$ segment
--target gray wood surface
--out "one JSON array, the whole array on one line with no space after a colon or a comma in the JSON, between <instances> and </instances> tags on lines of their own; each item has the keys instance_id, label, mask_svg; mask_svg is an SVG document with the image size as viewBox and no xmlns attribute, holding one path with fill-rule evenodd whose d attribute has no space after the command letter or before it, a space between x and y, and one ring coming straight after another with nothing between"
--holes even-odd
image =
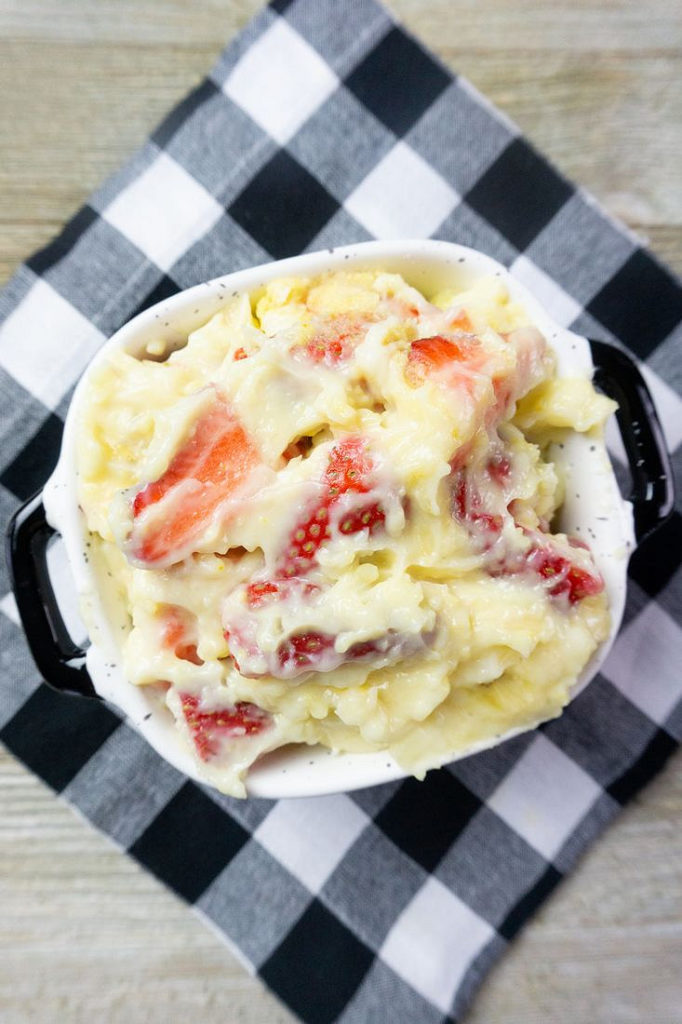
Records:
<instances>
[{"instance_id":1,"label":"gray wood surface","mask_svg":"<svg viewBox=\"0 0 682 1024\"><path fill-rule=\"evenodd\" d=\"M219 939L179 902L73 814L9 756L0 753L0 1020L5 1024L201 1021L205 1024L285 1024L292 1017L235 960ZM676 270L682 273L682 136L682 17L679 1L583 0L391 0L391 9L438 54L509 114L560 169L592 191L610 212L626 221ZM21 260L53 235L96 185L139 144L172 104L203 76L225 41L260 7L259 0L138 0L0 0L0 284ZM523 933L488 978L467 1019L469 1024L677 1024L682 1018L682 761L678 754L663 774L629 807Z\"/></svg>"}]
</instances>

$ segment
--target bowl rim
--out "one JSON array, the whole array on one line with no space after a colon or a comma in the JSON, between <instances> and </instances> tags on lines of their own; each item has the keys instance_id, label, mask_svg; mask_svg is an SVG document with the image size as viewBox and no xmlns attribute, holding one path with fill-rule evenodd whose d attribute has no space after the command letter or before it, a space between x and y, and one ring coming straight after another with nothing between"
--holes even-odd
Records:
<instances>
[{"instance_id":1,"label":"bowl rim","mask_svg":"<svg viewBox=\"0 0 682 1024\"><path fill-rule=\"evenodd\" d=\"M238 270L184 290L139 313L119 329L96 353L78 382L68 411L58 464L42 492L48 521L62 536L77 595L85 609L93 641L87 651L86 665L97 693L125 715L127 720L169 763L196 782L212 785L198 770L191 752L185 747L169 711L154 697L127 681L123 673L113 631L105 613L96 577L84 546L86 534L76 495L76 437L79 407L92 373L115 349L141 350L144 337L153 331L174 345L206 321L235 293L255 291L274 279L291 276L308 277L339 270L380 269L408 274L412 281L440 274L466 283L482 276L497 276L508 288L511 297L522 304L554 350L576 372L591 378L593 365L588 341L555 322L532 294L501 264L485 254L456 243L422 239L367 242L309 253ZM325 748L301 746L276 750L257 762L246 776L247 795L270 798L321 795L357 789L406 777L407 773L385 752L362 754L335 754ZM607 492L610 535L608 561L596 560L607 582L612 620L609 638L595 651L571 689L571 701L597 673L616 637L624 610L627 563L634 544L631 504L621 497L604 445L599 443L595 454L609 466L602 482ZM497 745L541 723L515 729L454 754L445 764ZM577 435L577 457L585 459L587 447Z\"/></svg>"}]
</instances>

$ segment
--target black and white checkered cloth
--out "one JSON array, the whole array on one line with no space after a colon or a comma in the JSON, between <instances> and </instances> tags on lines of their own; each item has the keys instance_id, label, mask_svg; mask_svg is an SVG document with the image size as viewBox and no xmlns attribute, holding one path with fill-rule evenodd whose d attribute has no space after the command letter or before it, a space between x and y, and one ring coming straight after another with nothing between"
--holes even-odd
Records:
<instances>
[{"instance_id":1,"label":"black and white checkered cloth","mask_svg":"<svg viewBox=\"0 0 682 1024\"><path fill-rule=\"evenodd\" d=\"M232 42L205 81L168 116L145 146L72 219L58 238L20 269L0 297L0 516L4 519L44 481L56 457L62 423L75 379L104 340L138 310L196 282L274 258L370 238L433 236L473 246L500 260L539 297L556 320L586 335L619 341L642 358L677 465L682 448L682 289L672 276L585 195L560 176L465 80L454 78L372 0L277 0ZM426 782L405 781L347 795L292 801L232 800L190 783L160 759L111 709L97 702L60 697L41 684L27 653L4 569L0 569L0 740L70 803L211 921L282 1000L305 1022L433 1024L457 1019L492 962L623 804L657 772L682 738L681 518L679 513L632 559L629 601L622 633L601 674L555 723L429 775Z\"/></svg>"}]
</instances>

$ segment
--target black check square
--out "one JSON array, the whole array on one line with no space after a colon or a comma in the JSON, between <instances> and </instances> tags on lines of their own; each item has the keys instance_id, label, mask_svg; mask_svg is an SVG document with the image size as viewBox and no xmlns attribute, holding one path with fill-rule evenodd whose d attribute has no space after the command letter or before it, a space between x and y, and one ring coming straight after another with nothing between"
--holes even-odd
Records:
<instances>
[{"instance_id":1,"label":"black check square","mask_svg":"<svg viewBox=\"0 0 682 1024\"><path fill-rule=\"evenodd\" d=\"M280 150L260 171L227 210L230 216L269 253L277 259L300 253L323 228L340 206L321 184L284 150Z\"/></svg>"},{"instance_id":2,"label":"black check square","mask_svg":"<svg viewBox=\"0 0 682 1024\"><path fill-rule=\"evenodd\" d=\"M188 902L194 902L208 887L248 840L250 835L212 802L197 786L188 782L177 793L130 848L129 852L140 862Z\"/></svg>"},{"instance_id":3,"label":"black check square","mask_svg":"<svg viewBox=\"0 0 682 1024\"><path fill-rule=\"evenodd\" d=\"M376 825L404 851L428 871L432 871L481 806L481 802L466 786L447 771L442 770L429 773L423 783L409 778L375 818Z\"/></svg>"},{"instance_id":4,"label":"black check square","mask_svg":"<svg viewBox=\"0 0 682 1024\"><path fill-rule=\"evenodd\" d=\"M671 332L682 319L682 285L650 255L640 249L635 251L625 262L619 270L588 303L586 310L641 358L646 359L653 351Z\"/></svg>"},{"instance_id":5,"label":"black check square","mask_svg":"<svg viewBox=\"0 0 682 1024\"><path fill-rule=\"evenodd\" d=\"M331 913L315 899L304 913L285 939L259 971L263 980L274 989L283 1001L308 1024L333 1024L358 988L373 962L373 954Z\"/></svg>"},{"instance_id":6,"label":"black check square","mask_svg":"<svg viewBox=\"0 0 682 1024\"><path fill-rule=\"evenodd\" d=\"M647 594L653 597L660 593L668 584L682 562L682 516L678 511L674 511L671 517L651 535L639 544L632 556L628 569L629 576L637 582Z\"/></svg>"},{"instance_id":7,"label":"black check square","mask_svg":"<svg viewBox=\"0 0 682 1024\"><path fill-rule=\"evenodd\" d=\"M0 482L21 500L26 500L44 484L57 462L63 430L63 421L57 416L51 413L43 422L38 430L28 442L20 453L6 468L0 476Z\"/></svg>"},{"instance_id":8,"label":"black check square","mask_svg":"<svg viewBox=\"0 0 682 1024\"><path fill-rule=\"evenodd\" d=\"M130 319L149 308L176 294L180 289L174 280L169 276L164 274L151 290L146 294L142 300L130 315Z\"/></svg>"},{"instance_id":9,"label":"black check square","mask_svg":"<svg viewBox=\"0 0 682 1024\"><path fill-rule=\"evenodd\" d=\"M346 79L345 85L377 118L399 137L408 131L452 80L450 75L415 41L398 28L393 27Z\"/></svg>"},{"instance_id":10,"label":"black check square","mask_svg":"<svg viewBox=\"0 0 682 1024\"><path fill-rule=\"evenodd\" d=\"M499 934L509 941L516 935L525 922L554 890L563 877L553 866L549 865L538 880L511 909L498 928Z\"/></svg>"},{"instance_id":11,"label":"black check square","mask_svg":"<svg viewBox=\"0 0 682 1024\"><path fill-rule=\"evenodd\" d=\"M520 251L524 250L573 194L572 187L550 167L529 144L518 138L512 141L465 196L466 203L491 224L512 244Z\"/></svg>"},{"instance_id":12,"label":"black check square","mask_svg":"<svg viewBox=\"0 0 682 1024\"><path fill-rule=\"evenodd\" d=\"M120 719L99 700L63 696L45 685L41 685L0 731L0 739L8 749L57 792L63 789L120 724Z\"/></svg>"},{"instance_id":13,"label":"black check square","mask_svg":"<svg viewBox=\"0 0 682 1024\"><path fill-rule=\"evenodd\" d=\"M638 759L628 766L621 776L608 787L607 792L613 799L624 805L646 785L664 766L668 759L678 748L678 744L664 729L658 729Z\"/></svg>"}]
</instances>

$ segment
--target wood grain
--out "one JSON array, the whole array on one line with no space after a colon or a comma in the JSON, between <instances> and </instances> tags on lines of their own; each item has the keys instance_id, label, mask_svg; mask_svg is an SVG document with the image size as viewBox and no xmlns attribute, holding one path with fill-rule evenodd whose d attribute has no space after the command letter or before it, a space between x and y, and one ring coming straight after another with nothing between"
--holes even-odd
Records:
<instances>
[{"instance_id":1,"label":"wood grain","mask_svg":"<svg viewBox=\"0 0 682 1024\"><path fill-rule=\"evenodd\" d=\"M85 824L10 757L0 753L0 1019L5 1024L120 1022L131 1024L200 1020L205 1024L286 1024L292 1016L239 965L220 940L169 893ZM682 273L682 191L679 186L682 113L682 21L677 0L653 0L647 6L627 0L552 0L392 0L390 7L406 26L513 118L561 170L591 190L605 207L649 240L654 251ZM101 180L125 159L176 101L203 76L225 42L260 8L260 1L100 0L0 0L0 282L6 280L22 258L51 237ZM682 755L675 756L666 770L622 815L517 940L487 980L468 1018L468 1024L603 1024L673 1024L679 1020L682 997Z\"/></svg>"}]
</instances>

